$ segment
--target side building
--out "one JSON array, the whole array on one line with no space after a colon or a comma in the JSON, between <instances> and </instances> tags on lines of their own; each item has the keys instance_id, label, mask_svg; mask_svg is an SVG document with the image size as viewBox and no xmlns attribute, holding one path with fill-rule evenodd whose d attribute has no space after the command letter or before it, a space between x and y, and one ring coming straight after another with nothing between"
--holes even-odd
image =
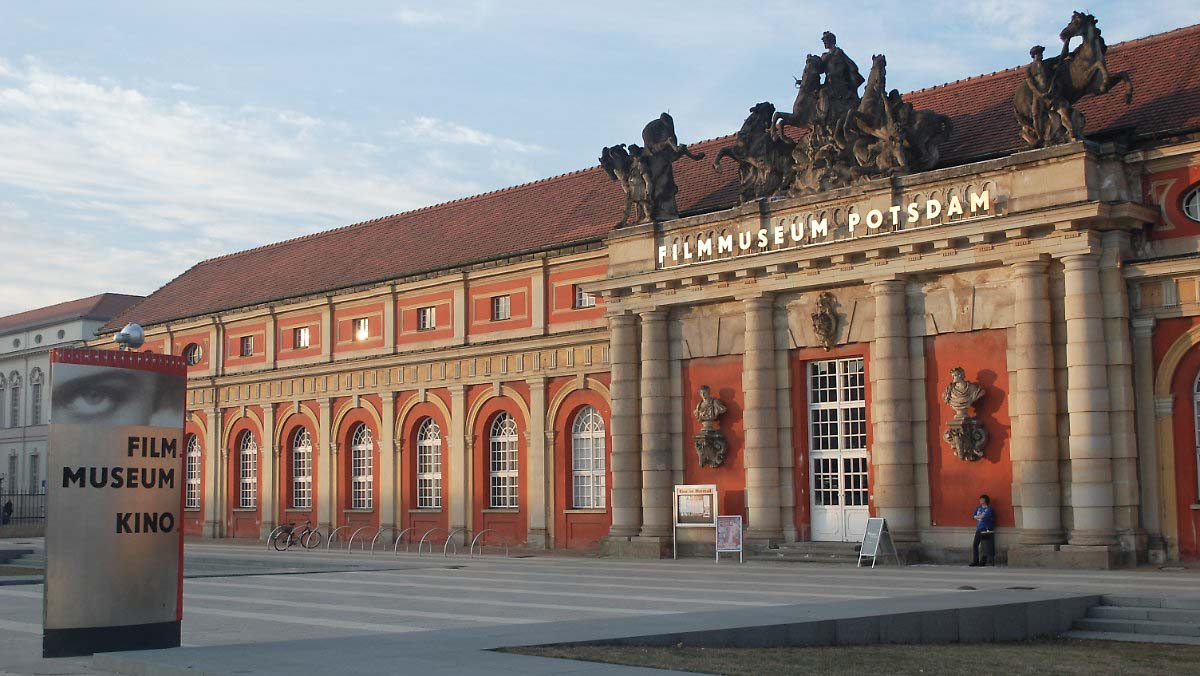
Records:
<instances>
[{"instance_id":1,"label":"side building","mask_svg":"<svg viewBox=\"0 0 1200 676\"><path fill-rule=\"evenodd\" d=\"M44 494L47 440L50 406L49 379L49 351L56 347L80 346L95 338L97 330L140 300L140 296L107 293L0 317L0 457L3 461L0 477L0 495ZM19 509L22 501L14 499L14 509Z\"/></svg>"},{"instance_id":2,"label":"side building","mask_svg":"<svg viewBox=\"0 0 1200 676\"><path fill-rule=\"evenodd\" d=\"M1106 47L1107 66L1135 82L1129 105L1115 92L1078 101L1089 138L1029 149L1013 116L1013 93L1032 71L1016 68L903 95L903 102L948 118L932 169L827 187L787 196L753 199L752 171L719 174L706 162L675 161L679 216L618 228L627 199L600 167L201 262L107 326L137 321L147 328L146 349L185 355L190 363L187 426L187 530L207 537L261 537L281 522L306 522L374 535L380 528L539 547L594 548L621 555L658 556L671 547L673 484L716 484L720 513L743 515L751 544L861 540L867 517L884 516L901 546L926 560L957 560L970 544L979 494L993 497L1001 555L1023 564L1107 567L1135 561L1198 558L1200 333L1200 25ZM741 134L691 145L711 157L762 129L748 122ZM724 413L697 415L701 386L723 403ZM723 441L715 455L707 433L715 427Z\"/></svg>"}]
</instances>

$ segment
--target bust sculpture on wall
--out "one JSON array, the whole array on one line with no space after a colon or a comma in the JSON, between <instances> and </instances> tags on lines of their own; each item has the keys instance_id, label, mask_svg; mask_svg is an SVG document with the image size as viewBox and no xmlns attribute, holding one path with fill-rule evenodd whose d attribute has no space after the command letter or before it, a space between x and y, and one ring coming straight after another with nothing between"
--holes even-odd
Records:
<instances>
[{"instance_id":1,"label":"bust sculpture on wall","mask_svg":"<svg viewBox=\"0 0 1200 676\"><path fill-rule=\"evenodd\" d=\"M976 404L985 394L983 387L978 384L966 380L964 368L955 366L951 371L952 382L943 391L942 398L956 413L949 422L944 437L952 448L957 458L968 461L976 461L984 458L984 449L987 439L987 433L977 418L968 414L968 409Z\"/></svg>"},{"instance_id":2,"label":"bust sculpture on wall","mask_svg":"<svg viewBox=\"0 0 1200 676\"><path fill-rule=\"evenodd\" d=\"M719 429L719 419L728 409L719 398L711 396L709 387L705 385L699 388L700 399L694 412L695 417L701 424L701 429L694 437L700 467L718 467L723 463L727 449L726 439Z\"/></svg>"}]
</instances>

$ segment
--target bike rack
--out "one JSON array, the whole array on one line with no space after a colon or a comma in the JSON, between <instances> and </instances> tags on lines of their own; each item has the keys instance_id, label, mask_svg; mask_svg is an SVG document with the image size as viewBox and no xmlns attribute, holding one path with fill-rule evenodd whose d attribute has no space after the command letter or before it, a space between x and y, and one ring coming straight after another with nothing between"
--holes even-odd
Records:
<instances>
[{"instance_id":1,"label":"bike rack","mask_svg":"<svg viewBox=\"0 0 1200 676\"><path fill-rule=\"evenodd\" d=\"M306 533L304 535L299 542L304 551L309 551L308 542L312 537L321 535L319 529L314 527Z\"/></svg>"},{"instance_id":2,"label":"bike rack","mask_svg":"<svg viewBox=\"0 0 1200 676\"><path fill-rule=\"evenodd\" d=\"M285 527L284 525L280 525L271 531L266 540L267 549L270 550L272 549L274 539L278 534L282 532Z\"/></svg>"},{"instance_id":3,"label":"bike rack","mask_svg":"<svg viewBox=\"0 0 1200 676\"><path fill-rule=\"evenodd\" d=\"M359 533L365 530L369 530L369 526L363 526L356 529L352 534L348 542L346 553L350 553L352 551L353 543L355 539ZM365 551L365 536L362 542L362 550Z\"/></svg>"},{"instance_id":4,"label":"bike rack","mask_svg":"<svg viewBox=\"0 0 1200 676\"><path fill-rule=\"evenodd\" d=\"M405 535L415 531L415 527L408 527L399 532L396 538L394 546L394 555L398 554L398 548L400 543L404 538ZM408 552L411 544L411 535L409 535L409 541L406 545L406 552Z\"/></svg>"},{"instance_id":5,"label":"bike rack","mask_svg":"<svg viewBox=\"0 0 1200 676\"><path fill-rule=\"evenodd\" d=\"M455 535L465 532L465 528L457 528L452 531L448 532L443 552L444 557L448 557L448 550ZM456 543L455 545L456 556L458 551ZM431 551L432 549L432 542L431 544Z\"/></svg>"},{"instance_id":6,"label":"bike rack","mask_svg":"<svg viewBox=\"0 0 1200 676\"><path fill-rule=\"evenodd\" d=\"M422 554L424 544L429 535L437 531L446 529L439 527L433 527L426 531L421 538L418 547L418 556ZM433 541L431 539L430 544L430 554L432 554Z\"/></svg>"},{"instance_id":7,"label":"bike rack","mask_svg":"<svg viewBox=\"0 0 1200 676\"><path fill-rule=\"evenodd\" d=\"M473 558L476 544L479 543L479 552L482 557L485 543L480 541L483 536L488 533L495 532L495 530L490 528L479 532L473 539L470 546L469 554L469 558ZM503 545L505 552L505 557L509 557L509 545L507 539L503 540Z\"/></svg>"},{"instance_id":8,"label":"bike rack","mask_svg":"<svg viewBox=\"0 0 1200 676\"><path fill-rule=\"evenodd\" d=\"M333 529L330 533L326 543L326 550L328 551L335 540L338 532L344 529L347 529L351 526L345 525L339 526Z\"/></svg>"},{"instance_id":9,"label":"bike rack","mask_svg":"<svg viewBox=\"0 0 1200 676\"><path fill-rule=\"evenodd\" d=\"M378 539L383 532L388 531L396 532L398 530L393 526L383 526L378 529L371 541L370 552L373 556L375 544Z\"/></svg>"}]
</instances>

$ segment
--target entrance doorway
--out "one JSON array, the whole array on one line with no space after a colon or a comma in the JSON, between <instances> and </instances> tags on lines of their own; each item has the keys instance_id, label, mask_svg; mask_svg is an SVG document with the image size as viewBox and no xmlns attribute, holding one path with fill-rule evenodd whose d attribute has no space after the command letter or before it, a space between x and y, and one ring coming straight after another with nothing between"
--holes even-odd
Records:
<instances>
[{"instance_id":1,"label":"entrance doorway","mask_svg":"<svg viewBox=\"0 0 1200 676\"><path fill-rule=\"evenodd\" d=\"M867 428L866 411L864 361L862 356L809 362L807 373L809 434L811 522L813 541L861 542L869 514L868 499L869 495L866 432Z\"/></svg>"}]
</instances>

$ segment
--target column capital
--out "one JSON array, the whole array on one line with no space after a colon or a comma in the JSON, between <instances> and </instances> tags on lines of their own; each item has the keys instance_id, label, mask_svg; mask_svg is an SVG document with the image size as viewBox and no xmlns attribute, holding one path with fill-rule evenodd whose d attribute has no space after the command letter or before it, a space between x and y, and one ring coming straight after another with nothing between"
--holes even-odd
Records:
<instances>
[{"instance_id":1,"label":"column capital","mask_svg":"<svg viewBox=\"0 0 1200 676\"><path fill-rule=\"evenodd\" d=\"M447 386L447 389L452 396L464 396L467 388L466 384L457 383L455 384L451 384Z\"/></svg>"},{"instance_id":2,"label":"column capital","mask_svg":"<svg viewBox=\"0 0 1200 676\"><path fill-rule=\"evenodd\" d=\"M1091 269L1097 268L1099 263L1099 254L1095 252L1085 252L1087 253L1072 254L1066 255L1061 258L1065 267L1069 271Z\"/></svg>"},{"instance_id":3,"label":"column capital","mask_svg":"<svg viewBox=\"0 0 1200 676\"><path fill-rule=\"evenodd\" d=\"M526 383L531 391L537 390L544 391L547 386L547 379L543 376L535 376L526 379Z\"/></svg>"},{"instance_id":4,"label":"column capital","mask_svg":"<svg viewBox=\"0 0 1200 676\"><path fill-rule=\"evenodd\" d=\"M389 390L389 391L380 392L381 400L384 404L394 404L396 397L396 393Z\"/></svg>"},{"instance_id":5,"label":"column capital","mask_svg":"<svg viewBox=\"0 0 1200 676\"><path fill-rule=\"evenodd\" d=\"M1156 324L1156 318L1152 316L1144 316L1140 317L1134 317L1131 322L1132 328L1132 336L1139 338L1150 338L1153 334L1153 330Z\"/></svg>"},{"instance_id":6,"label":"column capital","mask_svg":"<svg viewBox=\"0 0 1200 676\"><path fill-rule=\"evenodd\" d=\"M400 455L402 452L404 444L404 441L402 437L395 437L393 440L393 453L396 455Z\"/></svg>"},{"instance_id":7,"label":"column capital","mask_svg":"<svg viewBox=\"0 0 1200 676\"><path fill-rule=\"evenodd\" d=\"M905 278L898 276L892 278L877 280L870 282L869 288L874 292L881 293L903 293L907 286L907 282Z\"/></svg>"},{"instance_id":8,"label":"column capital","mask_svg":"<svg viewBox=\"0 0 1200 676\"><path fill-rule=\"evenodd\" d=\"M736 299L742 302L748 307L755 308L765 308L773 309L775 304L776 296L774 292L765 291L739 297Z\"/></svg>"},{"instance_id":9,"label":"column capital","mask_svg":"<svg viewBox=\"0 0 1200 676\"><path fill-rule=\"evenodd\" d=\"M1018 278L1040 276L1047 274L1049 261L1047 257L1043 256L1037 258L1028 260L1021 260L1009 263L1010 272L1011 276Z\"/></svg>"},{"instance_id":10,"label":"column capital","mask_svg":"<svg viewBox=\"0 0 1200 676\"><path fill-rule=\"evenodd\" d=\"M630 311L624 310L620 310L606 313L606 317L611 324L633 324L636 320L636 315Z\"/></svg>"},{"instance_id":11,"label":"column capital","mask_svg":"<svg viewBox=\"0 0 1200 676\"><path fill-rule=\"evenodd\" d=\"M639 314L643 323L662 321L666 321L669 315L669 310L666 308L654 308L640 311Z\"/></svg>"}]
</instances>

